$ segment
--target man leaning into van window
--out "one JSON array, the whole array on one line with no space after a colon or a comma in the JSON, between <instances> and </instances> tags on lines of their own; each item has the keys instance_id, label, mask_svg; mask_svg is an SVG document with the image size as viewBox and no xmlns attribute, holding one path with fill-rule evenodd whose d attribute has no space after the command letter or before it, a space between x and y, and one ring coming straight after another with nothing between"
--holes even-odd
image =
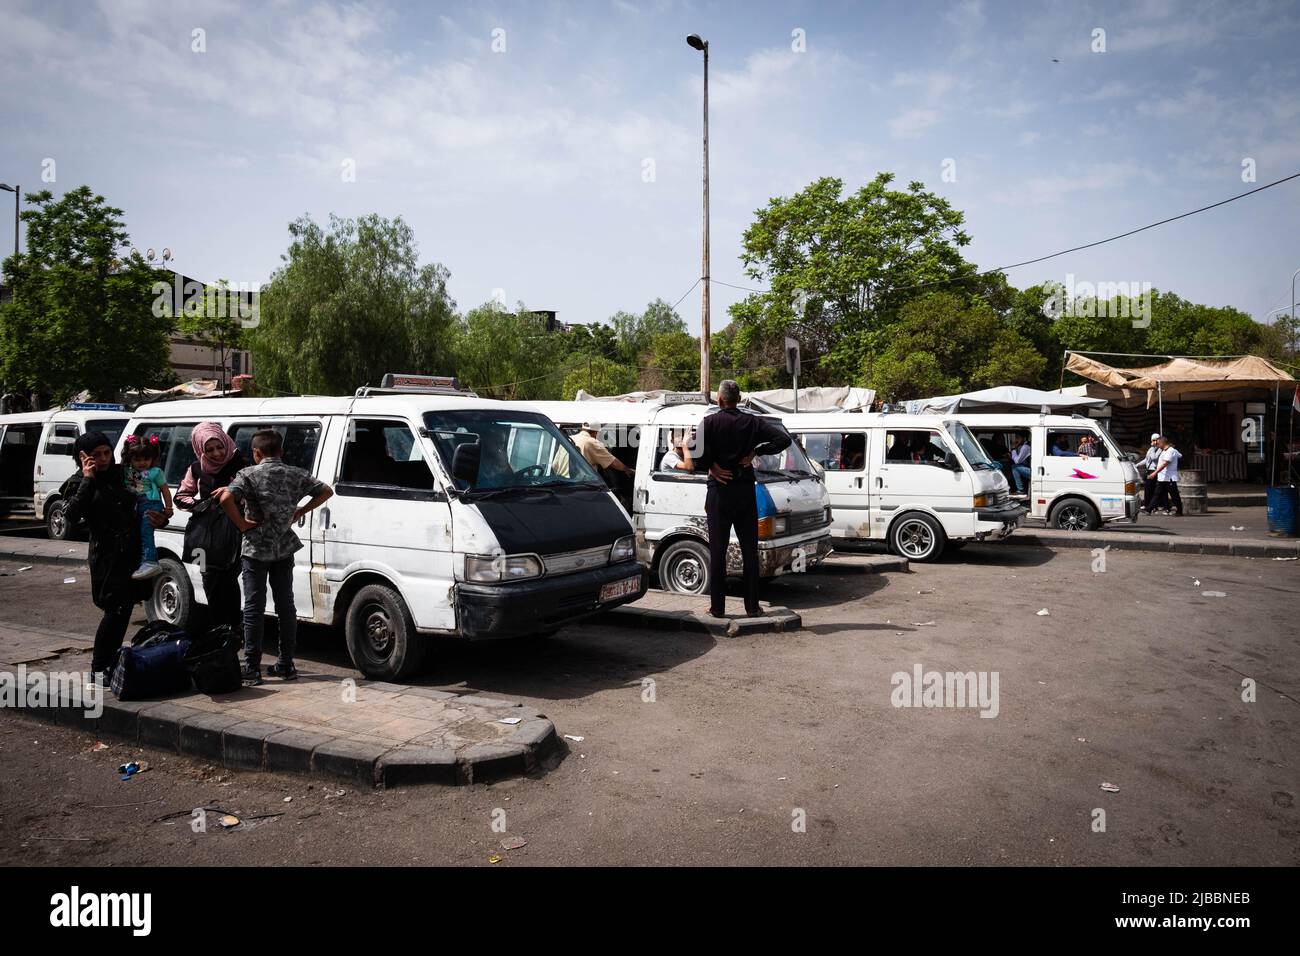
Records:
<instances>
[{"instance_id":1,"label":"man leaning into van window","mask_svg":"<svg viewBox=\"0 0 1300 956\"><path fill-rule=\"evenodd\" d=\"M742 556L745 612L750 616L759 616L758 519L753 458L782 452L792 444L792 438L782 426L772 420L741 412L737 407L741 397L738 383L726 379L719 385L717 397L719 410L705 417L699 425L698 452L694 457L695 470L707 471L709 475L705 506L710 554L710 614L717 618L725 615L726 577L726 556L731 532L734 527Z\"/></svg>"},{"instance_id":2,"label":"man leaning into van window","mask_svg":"<svg viewBox=\"0 0 1300 956\"><path fill-rule=\"evenodd\" d=\"M244 534L241 548L245 653L243 677L247 684L261 684L260 666L268 577L278 620L279 661L267 670L271 676L293 681L298 675L294 662L297 620L293 586L294 553L304 546L292 525L332 496L334 490L306 471L283 462L283 438L277 431L266 429L252 435L253 466L240 471L227 486L218 491L221 508Z\"/></svg>"},{"instance_id":3,"label":"man leaning into van window","mask_svg":"<svg viewBox=\"0 0 1300 956\"><path fill-rule=\"evenodd\" d=\"M599 422L587 421L572 439L575 446L589 464L598 469L611 469L629 476L634 474L633 470L616 457L597 436L602 427ZM568 455L559 448L552 462L552 471L566 477L570 476Z\"/></svg>"}]
</instances>

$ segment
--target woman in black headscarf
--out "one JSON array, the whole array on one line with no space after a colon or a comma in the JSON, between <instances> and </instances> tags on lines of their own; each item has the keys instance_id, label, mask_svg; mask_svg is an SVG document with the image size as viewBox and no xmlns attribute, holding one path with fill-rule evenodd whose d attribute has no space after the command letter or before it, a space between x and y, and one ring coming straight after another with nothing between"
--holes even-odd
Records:
<instances>
[{"instance_id":1,"label":"woman in black headscarf","mask_svg":"<svg viewBox=\"0 0 1300 956\"><path fill-rule=\"evenodd\" d=\"M74 447L81 467L82 480L67 507L68 518L74 522L84 521L89 533L88 557L93 603L104 612L96 632L91 670L99 675L108 671L129 627L132 607L147 597L150 582L132 580L132 573L141 561L141 539L135 496L126 486L122 467L114 462L112 447L108 438L100 432L90 432L77 439ZM171 511L149 512L148 519L155 527L163 527L171 516Z\"/></svg>"}]
</instances>

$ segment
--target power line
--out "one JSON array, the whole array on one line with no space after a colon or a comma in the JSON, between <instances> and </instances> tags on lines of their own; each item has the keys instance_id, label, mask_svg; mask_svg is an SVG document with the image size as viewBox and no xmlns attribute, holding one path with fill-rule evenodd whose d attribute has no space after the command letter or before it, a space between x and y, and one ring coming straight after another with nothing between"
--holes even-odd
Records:
<instances>
[{"instance_id":1,"label":"power line","mask_svg":"<svg viewBox=\"0 0 1300 956\"><path fill-rule=\"evenodd\" d=\"M700 277L692 285L677 301L672 307L672 311L675 311L677 307L686 297L690 295L703 279Z\"/></svg>"}]
</instances>

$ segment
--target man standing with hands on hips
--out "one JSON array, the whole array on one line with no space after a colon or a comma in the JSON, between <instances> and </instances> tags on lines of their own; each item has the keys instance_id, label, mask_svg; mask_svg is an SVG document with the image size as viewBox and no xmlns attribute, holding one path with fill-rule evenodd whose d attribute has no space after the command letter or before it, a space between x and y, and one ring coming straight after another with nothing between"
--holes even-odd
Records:
<instances>
[{"instance_id":1,"label":"man standing with hands on hips","mask_svg":"<svg viewBox=\"0 0 1300 956\"><path fill-rule=\"evenodd\" d=\"M731 531L734 527L742 555L745 611L750 617L759 615L758 520L753 457L778 453L789 447L793 438L775 421L742 412L737 407L740 400L740 388L734 380L725 380L719 384L717 399L719 410L705 417L699 426L698 453L693 456L695 469L708 471L708 486L705 505L710 553L710 612L715 618L725 615L726 577L726 557Z\"/></svg>"}]
</instances>

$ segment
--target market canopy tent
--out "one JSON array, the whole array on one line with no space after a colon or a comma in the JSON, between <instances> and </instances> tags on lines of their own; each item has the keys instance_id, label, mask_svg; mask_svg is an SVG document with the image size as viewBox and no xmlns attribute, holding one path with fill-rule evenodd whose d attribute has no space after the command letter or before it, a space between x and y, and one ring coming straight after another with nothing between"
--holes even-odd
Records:
<instances>
[{"instance_id":1,"label":"market canopy tent","mask_svg":"<svg viewBox=\"0 0 1300 956\"><path fill-rule=\"evenodd\" d=\"M1262 389L1276 389L1283 385L1294 385L1296 380L1263 358L1248 355L1222 359L1175 357L1159 364L1133 368L1119 368L1074 352L1068 352L1065 370L1120 392L1124 403L1130 407L1137 404L1137 392L1146 392L1146 407L1151 408L1163 399L1176 400L1209 401L1243 399Z\"/></svg>"},{"instance_id":2,"label":"market canopy tent","mask_svg":"<svg viewBox=\"0 0 1300 956\"><path fill-rule=\"evenodd\" d=\"M1047 391L1017 386L1001 386L962 394L907 401L906 406L908 414L945 414L960 411L977 411L994 413L1015 412L1072 412L1104 407L1107 403L1106 399L1070 394L1060 391Z\"/></svg>"}]
</instances>

